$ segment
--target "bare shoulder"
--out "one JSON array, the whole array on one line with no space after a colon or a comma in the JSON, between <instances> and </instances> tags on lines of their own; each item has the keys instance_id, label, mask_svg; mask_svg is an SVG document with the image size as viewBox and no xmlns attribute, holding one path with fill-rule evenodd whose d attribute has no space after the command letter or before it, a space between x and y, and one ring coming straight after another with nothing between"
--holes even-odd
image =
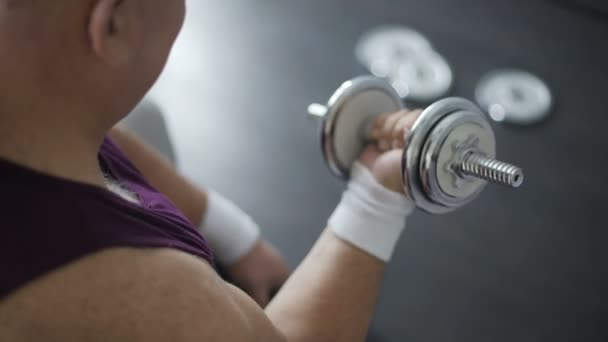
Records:
<instances>
[{"instance_id":1,"label":"bare shoulder","mask_svg":"<svg viewBox=\"0 0 608 342\"><path fill-rule=\"evenodd\" d=\"M54 272L21 289L0 303L0 340L39 341L81 341L85 340L108 341L254 341L264 338L269 341L280 340L277 333L261 310L245 294L223 283L209 264L193 256L173 250L159 249L142 250L125 248L109 250L87 257Z\"/></svg>"}]
</instances>

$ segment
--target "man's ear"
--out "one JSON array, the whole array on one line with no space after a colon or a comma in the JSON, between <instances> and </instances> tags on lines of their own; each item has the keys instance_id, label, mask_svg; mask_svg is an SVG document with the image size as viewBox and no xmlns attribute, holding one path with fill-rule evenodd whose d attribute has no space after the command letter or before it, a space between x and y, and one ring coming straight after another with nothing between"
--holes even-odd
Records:
<instances>
[{"instance_id":1,"label":"man's ear","mask_svg":"<svg viewBox=\"0 0 608 342\"><path fill-rule=\"evenodd\" d=\"M141 29L138 22L139 16L133 12L132 0L95 0L91 10L88 26L89 39L92 50L101 60L110 65L116 67L126 64L136 55L140 45L140 40L139 33Z\"/></svg>"}]
</instances>

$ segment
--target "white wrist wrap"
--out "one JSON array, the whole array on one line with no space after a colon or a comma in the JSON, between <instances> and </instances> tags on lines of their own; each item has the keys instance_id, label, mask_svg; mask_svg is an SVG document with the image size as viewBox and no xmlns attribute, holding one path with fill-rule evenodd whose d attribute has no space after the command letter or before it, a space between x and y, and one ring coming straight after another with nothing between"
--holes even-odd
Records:
<instances>
[{"instance_id":1,"label":"white wrist wrap","mask_svg":"<svg viewBox=\"0 0 608 342\"><path fill-rule=\"evenodd\" d=\"M413 202L404 195L387 189L380 184L366 167L356 162L351 171L351 177L347 189L344 193L341 201L328 221L329 226L338 237L350 243L368 253L386 262L390 260L396 244L405 226L406 217L414 210L415 206Z\"/></svg>"},{"instance_id":2,"label":"white wrist wrap","mask_svg":"<svg viewBox=\"0 0 608 342\"><path fill-rule=\"evenodd\" d=\"M212 191L207 192L207 210L199 231L209 243L213 250L217 260L223 265L230 266L249 253L257 242L260 236L260 228L252 219L231 201Z\"/></svg>"}]
</instances>

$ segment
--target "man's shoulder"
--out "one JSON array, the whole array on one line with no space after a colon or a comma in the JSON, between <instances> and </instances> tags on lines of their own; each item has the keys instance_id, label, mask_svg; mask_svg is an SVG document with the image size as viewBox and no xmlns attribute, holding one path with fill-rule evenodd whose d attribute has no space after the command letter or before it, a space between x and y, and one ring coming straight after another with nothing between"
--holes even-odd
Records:
<instances>
[{"instance_id":1,"label":"man's shoulder","mask_svg":"<svg viewBox=\"0 0 608 342\"><path fill-rule=\"evenodd\" d=\"M205 309L208 301L207 290L212 294L221 281L208 263L198 258L179 251L166 249L142 249L118 248L103 251L79 260L35 280L0 302L0 340L4 340L5 334L22 341L48 339L50 334L58 334L55 339L85 340L92 339L99 333L110 334L118 340L123 333L137 340L153 334L159 338L163 336L174 338L182 333L183 327L173 324L163 326L162 315L173 315L176 320L183 318L183 322L188 322L188 318L182 317L179 308L188 313L188 307ZM200 294L192 297L192 293Z\"/></svg>"}]
</instances>

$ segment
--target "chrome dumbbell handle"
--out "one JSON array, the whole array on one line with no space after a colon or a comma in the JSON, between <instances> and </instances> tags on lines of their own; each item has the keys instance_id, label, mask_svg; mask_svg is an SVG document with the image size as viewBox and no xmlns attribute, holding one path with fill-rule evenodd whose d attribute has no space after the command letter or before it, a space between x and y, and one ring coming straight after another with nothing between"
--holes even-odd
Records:
<instances>
[{"instance_id":1,"label":"chrome dumbbell handle","mask_svg":"<svg viewBox=\"0 0 608 342\"><path fill-rule=\"evenodd\" d=\"M487 157L473 151L464 155L459 162L454 164L455 171L463 177L472 177L490 182L496 184L514 188L519 188L523 184L524 178L523 170L517 166ZM316 118L324 118L328 111L326 106L316 103L314 103L308 106L308 114ZM371 122L367 122L362 129L362 139L368 141L372 141L371 136Z\"/></svg>"}]
</instances>

